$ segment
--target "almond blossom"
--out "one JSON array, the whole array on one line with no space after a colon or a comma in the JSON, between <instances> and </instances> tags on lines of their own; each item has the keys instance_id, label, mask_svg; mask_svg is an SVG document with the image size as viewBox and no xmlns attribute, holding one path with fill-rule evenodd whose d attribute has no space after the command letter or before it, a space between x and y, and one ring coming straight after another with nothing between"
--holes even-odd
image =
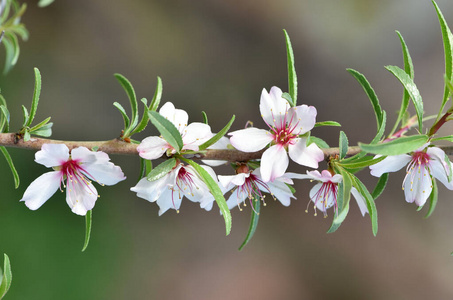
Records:
<instances>
[{"instance_id":1,"label":"almond blossom","mask_svg":"<svg viewBox=\"0 0 453 300\"><path fill-rule=\"evenodd\" d=\"M269 193L274 199L278 199L284 206L289 206L291 198L295 198L287 184L293 184L292 178L297 178L298 174L287 173L272 182L264 182L261 176L261 170L258 168L251 172L245 164L237 169L238 174L227 176L218 175L219 181L226 191L233 190L231 195L227 201L228 208L231 209L237 205L241 211L240 204L248 200L253 210L253 201L262 200L265 204L264 200L265 196L263 193Z\"/></svg>"},{"instance_id":2,"label":"almond blossom","mask_svg":"<svg viewBox=\"0 0 453 300\"><path fill-rule=\"evenodd\" d=\"M443 150L437 147L429 147L426 145L409 154L405 154L393 156L389 156L377 163L370 166L371 175L378 177L385 173L394 172L398 171L407 165L406 170L406 175L403 181L402 188L404 191L406 201L410 203L414 202L418 206L423 206L430 195L433 187L432 181L433 177L441 182L449 189L453 191L453 183L451 179L452 165L448 158Z\"/></svg>"},{"instance_id":3,"label":"almond blossom","mask_svg":"<svg viewBox=\"0 0 453 300\"><path fill-rule=\"evenodd\" d=\"M312 106L303 105L291 107L287 100L283 98L281 89L277 87L272 87L269 93L264 88L261 95L260 106L261 115L269 128L269 130L254 128L247 128L229 133L231 144L237 149L244 152L255 152L265 148L268 144L272 144L263 154L261 158L261 171L263 182L273 181L277 178L283 176L289 165L288 153L290 158L298 164L314 168L318 168L318 162L323 160L324 156L322 150L315 144L307 145L307 137L299 137L309 131L314 127L317 113L316 108Z\"/></svg>"},{"instance_id":4,"label":"almond blossom","mask_svg":"<svg viewBox=\"0 0 453 300\"><path fill-rule=\"evenodd\" d=\"M79 147L70 151L66 145L62 144L44 144L41 149L35 155L35 162L55 170L44 174L34 180L26 190L23 197L20 201L24 201L26 206L32 210L36 210L40 207L59 189L66 188L66 202L74 213L80 215L84 215L94 207L96 201L99 196L95 187L91 184L91 179L102 185L113 185L126 178L120 168L109 161L109 156L103 152L97 152L91 151L84 147Z\"/></svg>"},{"instance_id":5,"label":"almond blossom","mask_svg":"<svg viewBox=\"0 0 453 300\"><path fill-rule=\"evenodd\" d=\"M159 217L169 209L175 209L178 213L184 196L192 202L199 202L203 203L202 208L208 210L212 209L214 198L205 184L192 166L178 163L172 170L157 180L151 181L146 178L142 178L135 187L130 190L136 192L138 197L142 198L150 202L157 202L159 208ZM216 175L211 167L201 165L202 169L203 168L215 179Z\"/></svg>"},{"instance_id":6,"label":"almond blossom","mask_svg":"<svg viewBox=\"0 0 453 300\"><path fill-rule=\"evenodd\" d=\"M188 114L184 110L176 109L171 102L167 102L160 108L159 113L168 120L173 123L180 133L183 141L183 148L180 150L190 150L197 151L200 145L209 139L213 136L209 125L197 122L192 123L188 125ZM168 154L174 154L175 151L170 144L161 137L152 136L144 139L136 149L141 157L149 160L153 160L161 157L164 153L168 151Z\"/></svg>"},{"instance_id":7,"label":"almond blossom","mask_svg":"<svg viewBox=\"0 0 453 300\"><path fill-rule=\"evenodd\" d=\"M335 213L338 213L337 201L338 191L338 185L343 179L341 174L333 174L329 171L324 169L321 173L316 170L314 171L307 171L307 175L300 175L300 178L310 179L319 182L310 190L309 197L314 204L315 212L315 217L317 214L317 209L323 212L324 216L327 217L327 209L334 207ZM355 187L351 187L351 193L354 197L363 217L368 211L365 200ZM308 212L307 208L306 212Z\"/></svg>"}]
</instances>

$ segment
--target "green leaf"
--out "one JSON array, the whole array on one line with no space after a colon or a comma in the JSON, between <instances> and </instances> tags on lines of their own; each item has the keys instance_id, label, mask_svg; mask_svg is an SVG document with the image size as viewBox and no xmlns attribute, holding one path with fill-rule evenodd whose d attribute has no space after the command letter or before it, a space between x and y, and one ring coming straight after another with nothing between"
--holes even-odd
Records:
<instances>
[{"instance_id":1,"label":"green leaf","mask_svg":"<svg viewBox=\"0 0 453 300\"><path fill-rule=\"evenodd\" d=\"M376 236L378 229L378 225L377 212L374 200L370 193L368 191L364 184L354 175L350 174L353 180L352 184L365 199L367 205L368 213L369 213L372 225L372 231L374 235L375 236Z\"/></svg>"},{"instance_id":2,"label":"green leaf","mask_svg":"<svg viewBox=\"0 0 453 300\"><path fill-rule=\"evenodd\" d=\"M432 184L433 186L432 191L429 198L429 209L427 213L424 218L428 218L431 216L435 209L438 201L438 189L436 180L432 180Z\"/></svg>"},{"instance_id":3,"label":"green leaf","mask_svg":"<svg viewBox=\"0 0 453 300\"><path fill-rule=\"evenodd\" d=\"M295 105L293 100L290 94L285 92L285 93L282 94L282 98L286 100L287 100L287 101L290 105L292 107L296 106Z\"/></svg>"},{"instance_id":4,"label":"green leaf","mask_svg":"<svg viewBox=\"0 0 453 300\"><path fill-rule=\"evenodd\" d=\"M316 122L314 126L314 127L331 126L337 127L341 127L341 124L337 122L333 121L325 121L321 122Z\"/></svg>"},{"instance_id":5,"label":"green leaf","mask_svg":"<svg viewBox=\"0 0 453 300\"><path fill-rule=\"evenodd\" d=\"M175 149L176 153L179 153L183 147L183 142L180 133L173 123L168 120L157 112L149 110L148 112L148 116L150 120L153 124L158 130L163 138L165 140Z\"/></svg>"},{"instance_id":6,"label":"green leaf","mask_svg":"<svg viewBox=\"0 0 453 300\"><path fill-rule=\"evenodd\" d=\"M150 105L149 110L153 111L157 111L157 109L159 106L161 100L163 88L162 81L160 77L158 75L157 80L157 85L155 93Z\"/></svg>"},{"instance_id":7,"label":"green leaf","mask_svg":"<svg viewBox=\"0 0 453 300\"><path fill-rule=\"evenodd\" d=\"M224 218L226 229L226 235L229 235L231 231L232 221L230 210L229 210L222 192L217 184L208 172L199 165L192 160L181 157L181 159L193 167L200 176L207 186L214 197L219 208Z\"/></svg>"},{"instance_id":8,"label":"green leaf","mask_svg":"<svg viewBox=\"0 0 453 300\"><path fill-rule=\"evenodd\" d=\"M26 125L28 121L29 117L29 114L27 108L23 105L22 104L23 118L23 127L24 127L28 126Z\"/></svg>"},{"instance_id":9,"label":"green leaf","mask_svg":"<svg viewBox=\"0 0 453 300\"><path fill-rule=\"evenodd\" d=\"M235 115L232 116L232 117L225 127L221 130L215 135L207 141L206 142L199 146L199 150L203 150L207 148L215 143L219 140L227 133L235 119Z\"/></svg>"},{"instance_id":10,"label":"green leaf","mask_svg":"<svg viewBox=\"0 0 453 300\"><path fill-rule=\"evenodd\" d=\"M44 126L50 121L51 117L49 117L47 118L38 124L34 126L31 128L30 129L31 132L38 130Z\"/></svg>"},{"instance_id":11,"label":"green leaf","mask_svg":"<svg viewBox=\"0 0 453 300\"><path fill-rule=\"evenodd\" d=\"M24 133L23 138L25 142L26 140L26 142L30 140L31 136L30 137L30 133L27 129Z\"/></svg>"},{"instance_id":12,"label":"green leaf","mask_svg":"<svg viewBox=\"0 0 453 300\"><path fill-rule=\"evenodd\" d=\"M346 134L342 131L340 131L339 142L339 153L340 159L342 159L346 156L348 149L348 140Z\"/></svg>"},{"instance_id":13,"label":"green leaf","mask_svg":"<svg viewBox=\"0 0 453 300\"><path fill-rule=\"evenodd\" d=\"M38 2L38 6L42 8L43 7L45 7L49 5L55 1L53 0L41 0Z\"/></svg>"},{"instance_id":14,"label":"green leaf","mask_svg":"<svg viewBox=\"0 0 453 300\"><path fill-rule=\"evenodd\" d=\"M88 210L85 216L86 226L86 230L84 246L83 245L82 252L83 252L87 249L89 242L91 234L92 222L92 210Z\"/></svg>"},{"instance_id":15,"label":"green leaf","mask_svg":"<svg viewBox=\"0 0 453 300\"><path fill-rule=\"evenodd\" d=\"M446 141L453 142L453 135L448 135L450 136L446 136L434 138L431 139L431 142L438 141L442 141L442 140Z\"/></svg>"},{"instance_id":16,"label":"green leaf","mask_svg":"<svg viewBox=\"0 0 453 300\"><path fill-rule=\"evenodd\" d=\"M30 129L30 134L33 134L39 136L46 137L50 137L52 134L52 128L53 124L54 123L50 122L34 130ZM49 118L50 120L50 117Z\"/></svg>"},{"instance_id":17,"label":"green leaf","mask_svg":"<svg viewBox=\"0 0 453 300\"><path fill-rule=\"evenodd\" d=\"M137 182L141 180L143 177L147 177L147 176L152 170L152 161L150 160L146 160L142 158L140 158L140 173Z\"/></svg>"},{"instance_id":18,"label":"green leaf","mask_svg":"<svg viewBox=\"0 0 453 300\"><path fill-rule=\"evenodd\" d=\"M453 51L452 53L453 45L453 35L445 19L436 2L432 1L437 13L441 29L444 47L445 69L445 75L451 82L453 74L453 57L452 59ZM446 85L444 88L444 93L441 106L437 117L437 121L439 119L446 104L448 100L450 94Z\"/></svg>"},{"instance_id":19,"label":"green leaf","mask_svg":"<svg viewBox=\"0 0 453 300\"><path fill-rule=\"evenodd\" d=\"M405 71L400 68L396 66L386 66L385 68L393 74L401 83L410 96L414 105L416 111L418 122L419 127L419 131L422 132L423 108L423 103L422 98L417 87L412 79Z\"/></svg>"},{"instance_id":20,"label":"green leaf","mask_svg":"<svg viewBox=\"0 0 453 300\"><path fill-rule=\"evenodd\" d=\"M379 142L384 134L385 133L386 123L386 112L384 111L383 110L382 119L381 125L376 135L370 143L370 144L374 144Z\"/></svg>"},{"instance_id":21,"label":"green leaf","mask_svg":"<svg viewBox=\"0 0 453 300\"><path fill-rule=\"evenodd\" d=\"M353 69L347 69L347 70L359 83L360 84L370 100L374 110L376 117L378 131L381 128L383 119L383 111L379 103L378 97L377 96L374 90L369 83L364 75Z\"/></svg>"},{"instance_id":22,"label":"green leaf","mask_svg":"<svg viewBox=\"0 0 453 300\"><path fill-rule=\"evenodd\" d=\"M4 105L0 105L0 110L1 116L0 121L1 119L0 126L0 133L9 132L9 128L10 116L9 112L6 106Z\"/></svg>"},{"instance_id":23,"label":"green leaf","mask_svg":"<svg viewBox=\"0 0 453 300\"><path fill-rule=\"evenodd\" d=\"M203 122L204 124L208 124L208 119L207 115L203 110L202 112Z\"/></svg>"},{"instance_id":24,"label":"green leaf","mask_svg":"<svg viewBox=\"0 0 453 300\"><path fill-rule=\"evenodd\" d=\"M175 158L171 158L163 162L156 167L151 170L147 176L148 181L154 181L159 179L163 177L167 174L175 167L177 162Z\"/></svg>"},{"instance_id":25,"label":"green leaf","mask_svg":"<svg viewBox=\"0 0 453 300\"><path fill-rule=\"evenodd\" d=\"M294 65L294 56L292 47L290 39L288 34L285 29L284 32L286 41L287 57L288 77L288 81L289 93L293 101L294 102L290 103L293 107L296 106L297 100L297 77Z\"/></svg>"},{"instance_id":26,"label":"green leaf","mask_svg":"<svg viewBox=\"0 0 453 300\"><path fill-rule=\"evenodd\" d=\"M11 157L9 153L6 148L7 147L1 146L0 145L0 150L3 154L10 168L14 179L15 187L17 189L19 187L20 181L18 173L14 165Z\"/></svg>"},{"instance_id":27,"label":"green leaf","mask_svg":"<svg viewBox=\"0 0 453 300\"><path fill-rule=\"evenodd\" d=\"M388 181L389 173L384 173L379 179L371 195L372 195L373 199L375 200L381 195L385 188Z\"/></svg>"},{"instance_id":28,"label":"green leaf","mask_svg":"<svg viewBox=\"0 0 453 300\"><path fill-rule=\"evenodd\" d=\"M132 85L123 75L116 73L114 75L119 82L123 88L125 90L130 102L132 115L131 120L130 126L127 128L125 128L124 136L129 137L130 132L134 129L138 122L138 106L135 91Z\"/></svg>"},{"instance_id":29,"label":"green leaf","mask_svg":"<svg viewBox=\"0 0 453 300\"><path fill-rule=\"evenodd\" d=\"M415 135L413 136L404 136L391 141L385 143L375 144L367 144L359 143L360 148L364 151L370 153L390 156L403 154L411 152L421 147L428 142L428 136L424 135Z\"/></svg>"},{"instance_id":30,"label":"green leaf","mask_svg":"<svg viewBox=\"0 0 453 300\"><path fill-rule=\"evenodd\" d=\"M120 103L116 102L113 103L113 104L120 112L123 118L124 122L124 132L129 127L130 121L129 117L128 117L126 112L125 110Z\"/></svg>"},{"instance_id":31,"label":"green leaf","mask_svg":"<svg viewBox=\"0 0 453 300\"><path fill-rule=\"evenodd\" d=\"M323 140L319 138L314 136L310 136L307 141L307 146L311 144L311 143L315 143L318 147L328 149L326 148L330 148L328 144Z\"/></svg>"},{"instance_id":32,"label":"green leaf","mask_svg":"<svg viewBox=\"0 0 453 300\"><path fill-rule=\"evenodd\" d=\"M411 57L407 46L402 36L399 31L396 31L401 43L403 55L404 65L404 69L407 74L413 79L414 77L414 69ZM404 89L403 96L401 106L398 115L397 119L393 128L390 134L388 135L392 135L395 132L398 127L399 123L403 120L404 115L406 114L409 103L410 96L406 89L405 91Z\"/></svg>"},{"instance_id":33,"label":"green leaf","mask_svg":"<svg viewBox=\"0 0 453 300\"><path fill-rule=\"evenodd\" d=\"M148 123L149 118L148 117L148 113L147 113L149 109L147 105L147 100L146 98L142 98L141 101L144 105L144 112L142 116L142 118L139 123L135 129L133 129L129 136L131 136L136 133L143 131L146 127Z\"/></svg>"},{"instance_id":34,"label":"green leaf","mask_svg":"<svg viewBox=\"0 0 453 300\"><path fill-rule=\"evenodd\" d=\"M258 223L259 219L260 209L260 199L255 197L253 201L252 200L253 205L253 209L251 211L251 218L248 232L245 239L239 248L240 252L246 244L251 240L257 228Z\"/></svg>"},{"instance_id":35,"label":"green leaf","mask_svg":"<svg viewBox=\"0 0 453 300\"><path fill-rule=\"evenodd\" d=\"M0 286L0 299L2 299L8 291L11 285L12 277L11 266L9 258L5 253L4 255L4 267L3 274Z\"/></svg>"},{"instance_id":36,"label":"green leaf","mask_svg":"<svg viewBox=\"0 0 453 300\"><path fill-rule=\"evenodd\" d=\"M29 126L30 126L34 119L38 106L39 99L41 91L41 75L38 68L34 68L35 76L35 83L31 108L29 117L24 127Z\"/></svg>"},{"instance_id":37,"label":"green leaf","mask_svg":"<svg viewBox=\"0 0 453 300\"><path fill-rule=\"evenodd\" d=\"M341 162L340 163L341 166L348 169L362 169L369 166L377 163L385 159L385 156L381 156L376 158L374 158L371 156L366 156L355 160L352 162L345 163Z\"/></svg>"}]
</instances>

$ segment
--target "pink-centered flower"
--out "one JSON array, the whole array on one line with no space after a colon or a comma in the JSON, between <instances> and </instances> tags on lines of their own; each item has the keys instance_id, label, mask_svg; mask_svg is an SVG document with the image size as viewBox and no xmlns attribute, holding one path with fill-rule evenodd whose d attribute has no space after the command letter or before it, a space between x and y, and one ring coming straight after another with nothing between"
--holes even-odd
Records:
<instances>
[{"instance_id":1,"label":"pink-centered flower","mask_svg":"<svg viewBox=\"0 0 453 300\"><path fill-rule=\"evenodd\" d=\"M160 108L159 113L168 120L173 123L180 133L183 141L183 148L180 150L189 150L198 151L200 145L202 144L213 136L209 125L197 122L188 124L188 114L184 110L176 109L171 102L167 102ZM171 154L175 154L175 151L167 141L160 137L152 136L144 139L137 148L140 156L145 159L152 160L159 158L167 151Z\"/></svg>"},{"instance_id":2,"label":"pink-centered flower","mask_svg":"<svg viewBox=\"0 0 453 300\"><path fill-rule=\"evenodd\" d=\"M301 175L297 178L303 178L319 182L310 190L309 197L314 204L315 216L317 215L317 210L321 210L326 218L327 216L327 209L333 207L336 214L338 213L337 201L338 191L338 185L343 179L340 174L336 174L332 175L328 170L323 170L321 173L317 170L313 171L307 171L307 175ZM368 211L365 200L362 195L358 192L356 188L352 187L351 189L351 193L354 197L361 212L363 217ZM307 208L306 212L308 212Z\"/></svg>"},{"instance_id":3,"label":"pink-centered flower","mask_svg":"<svg viewBox=\"0 0 453 300\"><path fill-rule=\"evenodd\" d=\"M288 153L290 158L298 164L314 168L318 168L318 162L323 160L324 156L322 150L314 143L307 145L307 138L300 136L309 131L314 127L317 113L316 108L312 106L303 105L291 107L287 100L282 97L282 91L277 87L272 87L269 93L263 88L260 103L260 112L269 130L254 128L247 128L229 133L231 144L237 149L244 152L255 152L265 148L268 144L272 144L263 154L261 158L261 171L263 182L273 181L277 178L284 175L289 164Z\"/></svg>"},{"instance_id":4,"label":"pink-centered flower","mask_svg":"<svg viewBox=\"0 0 453 300\"><path fill-rule=\"evenodd\" d=\"M261 176L261 172L259 168L251 172L244 166L244 170L239 170L239 174L228 176L218 175L219 181L226 191L233 190L231 195L227 201L228 208L231 209L237 205L241 211L240 203L244 203L246 205L245 201L248 200L253 210L253 201L258 201L262 200L266 206L264 201L265 195L262 193L269 193L274 199L278 199L284 206L289 206L291 198L295 198L287 184L293 184L292 178L296 178L299 174L287 173L272 182L264 182Z\"/></svg>"},{"instance_id":5,"label":"pink-centered flower","mask_svg":"<svg viewBox=\"0 0 453 300\"><path fill-rule=\"evenodd\" d=\"M208 188L197 173L192 166L189 166L178 163L171 171L160 178L151 182L146 178L142 178L135 187L130 189L138 194L136 195L150 202L157 202L159 208L159 217L169 209L175 209L178 213L184 196L193 202L198 202L203 203L202 208L210 210L214 202L210 200L213 197ZM211 167L202 165L203 168L216 180L216 175Z\"/></svg>"},{"instance_id":6,"label":"pink-centered flower","mask_svg":"<svg viewBox=\"0 0 453 300\"><path fill-rule=\"evenodd\" d=\"M32 210L36 210L40 207L59 189L66 188L66 202L74 213L80 215L85 215L87 211L93 208L98 197L97 189L92 185L91 180L95 181L102 185L113 185L126 178L120 168L109 161L109 156L103 152L93 152L84 147L79 147L74 149L70 152L67 146L63 144L44 144L41 149L35 155L35 162L55 170L51 172L45 173L32 182L25 192L22 199L19 201L24 201L26 206Z\"/></svg>"},{"instance_id":7,"label":"pink-centered flower","mask_svg":"<svg viewBox=\"0 0 453 300\"><path fill-rule=\"evenodd\" d=\"M433 177L443 183L448 189L453 190L453 183L451 179L452 165L448 158L443 150L437 147L429 147L426 145L409 154L405 154L393 156L389 156L376 164L370 166L371 175L378 177L382 176L384 173L395 172L407 165L406 170L406 175L403 181L402 188L404 191L406 201L410 203L415 202L416 205L423 206L430 195L433 187L432 181Z\"/></svg>"}]
</instances>

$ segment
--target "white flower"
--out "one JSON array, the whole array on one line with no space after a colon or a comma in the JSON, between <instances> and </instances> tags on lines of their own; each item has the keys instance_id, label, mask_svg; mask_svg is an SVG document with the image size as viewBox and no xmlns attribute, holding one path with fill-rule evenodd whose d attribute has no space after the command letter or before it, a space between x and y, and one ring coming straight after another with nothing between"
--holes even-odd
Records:
<instances>
[{"instance_id":1,"label":"white flower","mask_svg":"<svg viewBox=\"0 0 453 300\"><path fill-rule=\"evenodd\" d=\"M242 166L236 171L241 172L236 175L226 176L218 175L219 181L226 191L233 189L232 193L227 202L228 208L231 209L237 205L241 211L240 204L244 202L245 207L245 200L248 199L253 210L252 201L259 201L259 199L263 200L265 206L264 198L266 197L261 192L270 194L274 199L278 199L284 206L289 206L291 197L295 199L290 189L286 184L293 184L292 178L294 178L299 174L287 173L272 182L268 182L266 183L262 180L260 168L250 172L246 166Z\"/></svg>"},{"instance_id":2,"label":"white flower","mask_svg":"<svg viewBox=\"0 0 453 300\"><path fill-rule=\"evenodd\" d=\"M437 147L429 147L426 145L409 154L405 154L393 156L389 156L376 164L370 166L371 171L371 175L378 177L385 173L395 172L407 165L406 172L402 187L404 191L406 201L410 203L415 202L416 205L423 206L430 195L432 191L432 177L436 178L445 185L448 189L453 190L453 182L448 178L452 171L452 165L446 156L444 151Z\"/></svg>"},{"instance_id":3,"label":"white flower","mask_svg":"<svg viewBox=\"0 0 453 300\"><path fill-rule=\"evenodd\" d=\"M327 210L333 206L335 213L338 213L337 201L338 191L338 185L343 179L341 175L339 174L332 175L330 171L324 169L321 173L316 170L314 171L307 171L307 175L300 175L299 179L300 178L304 178L313 180L318 182L310 191L309 196L311 200L315 206L315 216L317 215L316 210L318 209L323 212L324 216L327 217ZM361 212L363 217L368 211L365 200L362 195L358 192L356 188L352 187L351 189L351 193L354 197ZM308 212L308 209L305 211Z\"/></svg>"},{"instance_id":4,"label":"white flower","mask_svg":"<svg viewBox=\"0 0 453 300\"><path fill-rule=\"evenodd\" d=\"M41 149L35 155L35 161L47 167L52 167L55 171L49 172L42 175L32 182L25 192L21 201L25 202L26 206L32 210L36 210L40 207L62 186L66 188L66 200L73 213L80 215L85 215L87 211L93 208L98 197L97 191L90 181L93 180L102 185L113 185L126 178L120 168L109 161L109 156L103 152L93 152L84 147L79 147L74 149L70 152L67 146L63 144L44 144Z\"/></svg>"},{"instance_id":5,"label":"white flower","mask_svg":"<svg viewBox=\"0 0 453 300\"><path fill-rule=\"evenodd\" d=\"M213 136L209 125L201 123L195 122L188 125L188 115L184 110L176 109L171 102L167 102L160 108L159 113L168 120L173 123L180 133L183 141L183 148L180 150L191 150L198 151L200 145ZM140 156L145 159L152 160L159 158L167 151L174 154L175 150L163 138L155 136L151 136L144 139L137 148Z\"/></svg>"},{"instance_id":6,"label":"white flower","mask_svg":"<svg viewBox=\"0 0 453 300\"><path fill-rule=\"evenodd\" d=\"M131 187L131 191L137 192L137 196L142 198L151 202L156 202L159 206L159 216L166 212L169 208L174 209L178 212L181 205L182 199L184 196L193 202L200 202L201 207L207 210L212 208L213 201L209 200L213 197L208 188L196 172L192 166L188 166L178 163L171 171L164 176L154 181L150 181L146 178L142 178L135 187ZM210 167L201 165L204 168L216 181L216 175Z\"/></svg>"},{"instance_id":7,"label":"white flower","mask_svg":"<svg viewBox=\"0 0 453 300\"><path fill-rule=\"evenodd\" d=\"M229 133L231 143L236 149L246 152L255 152L265 148L269 143L272 146L263 153L261 160L261 170L262 178L265 182L272 181L279 177L283 176L289 164L288 153L290 158L298 164L314 168L318 168L318 162L323 160L324 156L322 151L317 145L313 144L307 145L307 139L298 137L314 128L317 112L314 106L301 105L296 107L290 107L289 103L282 96L282 91L277 87L272 87L269 93L263 88L260 103L260 112L270 131L254 128L247 128Z\"/></svg>"}]
</instances>

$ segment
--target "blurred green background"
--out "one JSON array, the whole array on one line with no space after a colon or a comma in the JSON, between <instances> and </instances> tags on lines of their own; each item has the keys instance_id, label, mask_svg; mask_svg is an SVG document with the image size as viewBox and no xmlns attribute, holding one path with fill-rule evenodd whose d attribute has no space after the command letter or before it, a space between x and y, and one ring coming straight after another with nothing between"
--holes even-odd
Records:
<instances>
[{"instance_id":1,"label":"blurred green background","mask_svg":"<svg viewBox=\"0 0 453 300\"><path fill-rule=\"evenodd\" d=\"M117 101L127 106L127 97L112 75L118 71L133 83L139 97L153 98L157 75L162 77L164 85L163 101L170 101L189 112L190 121L200 121L202 109L208 114L213 131L218 131L234 113L237 117L232 129L241 129L249 119L258 127L263 127L258 108L261 90L275 85L287 89L286 53L282 29L286 28L292 39L299 81L299 103L314 105L318 110L318 121L335 120L342 124L351 144L369 141L375 133L375 120L369 101L359 85L344 69L351 67L366 75L378 95L392 127L400 103L402 87L383 65L403 65L400 44L394 30L400 30L408 45L415 65L415 79L425 101L426 114L436 114L443 91L443 46L436 13L430 1L323 0L239 1L183 0L147 1L56 0L50 7L40 9L30 0L23 20L30 32L30 40L22 43L18 65L6 76L0 75L0 87L9 104L13 131L21 126L21 104L30 105L33 89L33 67L39 68L44 79L37 121L52 115L55 139L80 140L103 140L117 137L122 129L122 118L111 103ZM389 187L378 200L379 234L373 238L369 217L362 218L355 205L338 233L325 234L332 219L305 213L311 182L297 182L297 198L288 208L272 201L262 210L258 229L251 243L241 252L236 251L247 233L250 211L233 210L233 233L225 238L223 220L216 209L208 213L189 201L184 200L179 215L172 210L159 217L157 205L136 197L129 189L138 181L138 157L110 156L129 178L113 187L98 187L101 197L94 208L91 244L85 253L81 252L84 236L84 218L72 214L60 192L37 211L30 211L19 201L29 183L48 169L33 162L34 152L18 149L10 149L21 178L21 186L14 191L12 177L4 159L0 159L0 253L7 253L12 261L13 284L5 299L423 299L453 299L453 258L449 255L453 248L452 195L442 185L437 209L430 219L423 219L426 209L416 213L416 205L406 204L401 188L404 172L391 174ZM339 128L320 128L311 132L336 146ZM449 23L453 26L453 1L439 0L439 5ZM371 190L377 180L364 171L359 174ZM305 168L292 165L292 171L305 173ZM157 133L151 127L141 137Z\"/></svg>"}]
</instances>

